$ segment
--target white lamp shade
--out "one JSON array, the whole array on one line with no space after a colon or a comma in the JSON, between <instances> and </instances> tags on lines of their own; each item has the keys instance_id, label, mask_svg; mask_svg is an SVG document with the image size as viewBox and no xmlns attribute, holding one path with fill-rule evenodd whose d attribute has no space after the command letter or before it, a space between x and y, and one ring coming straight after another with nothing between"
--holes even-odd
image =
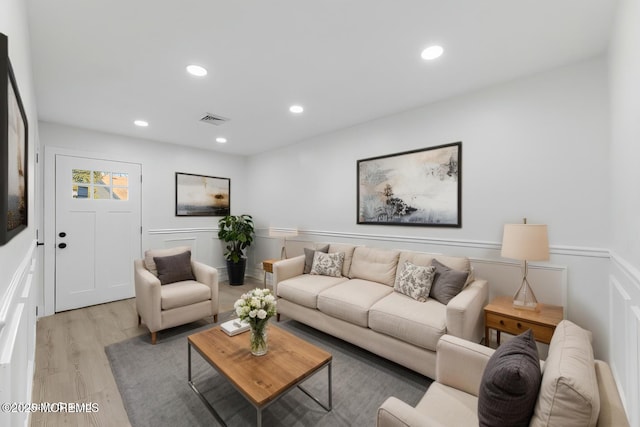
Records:
<instances>
[{"instance_id":1,"label":"white lamp shade","mask_svg":"<svg viewBox=\"0 0 640 427\"><path fill-rule=\"evenodd\" d=\"M505 224L504 228L501 255L507 258L530 261L541 261L549 259L549 249L547 229L547 225L537 224Z\"/></svg>"}]
</instances>

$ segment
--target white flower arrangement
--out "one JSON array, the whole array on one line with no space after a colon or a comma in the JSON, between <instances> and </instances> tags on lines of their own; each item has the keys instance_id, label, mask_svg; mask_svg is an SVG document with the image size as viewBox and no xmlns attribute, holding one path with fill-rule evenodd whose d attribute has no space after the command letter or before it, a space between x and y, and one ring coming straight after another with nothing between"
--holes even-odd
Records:
<instances>
[{"instance_id":1,"label":"white flower arrangement","mask_svg":"<svg viewBox=\"0 0 640 427\"><path fill-rule=\"evenodd\" d=\"M269 289L265 289L257 288L242 295L234 304L234 308L238 317L242 320L248 322L252 325L258 326L259 323L265 323L270 318L277 314L276 305L276 300Z\"/></svg>"},{"instance_id":2,"label":"white flower arrangement","mask_svg":"<svg viewBox=\"0 0 640 427\"><path fill-rule=\"evenodd\" d=\"M269 289L263 289L257 288L242 295L234 304L234 308L238 317L244 322L248 322L251 329L250 342L252 353L256 355L266 354L267 344L266 327L270 318L277 314L276 307L276 300Z\"/></svg>"}]
</instances>

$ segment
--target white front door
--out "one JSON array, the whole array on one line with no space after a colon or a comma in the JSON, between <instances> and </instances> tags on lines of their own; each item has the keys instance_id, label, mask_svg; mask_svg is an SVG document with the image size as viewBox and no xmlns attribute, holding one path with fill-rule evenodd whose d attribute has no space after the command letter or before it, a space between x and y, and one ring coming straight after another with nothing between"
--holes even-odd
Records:
<instances>
[{"instance_id":1,"label":"white front door","mask_svg":"<svg viewBox=\"0 0 640 427\"><path fill-rule=\"evenodd\" d=\"M134 297L133 260L140 257L141 237L141 166L137 164L93 159L56 154L56 184L55 297L55 312Z\"/></svg>"}]
</instances>

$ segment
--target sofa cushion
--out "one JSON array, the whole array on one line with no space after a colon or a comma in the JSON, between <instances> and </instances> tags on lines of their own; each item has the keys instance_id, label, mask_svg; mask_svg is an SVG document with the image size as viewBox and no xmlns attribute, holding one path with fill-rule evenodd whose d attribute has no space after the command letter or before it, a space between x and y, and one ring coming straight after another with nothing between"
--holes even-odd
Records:
<instances>
[{"instance_id":1,"label":"sofa cushion","mask_svg":"<svg viewBox=\"0 0 640 427\"><path fill-rule=\"evenodd\" d=\"M350 277L349 273L351 265L353 254L356 246L347 244L331 243L329 246L329 253L336 253L343 252L345 255L343 264L342 275L346 277Z\"/></svg>"},{"instance_id":2,"label":"sofa cushion","mask_svg":"<svg viewBox=\"0 0 640 427\"><path fill-rule=\"evenodd\" d=\"M194 304L198 302L209 300L211 297L211 290L207 285L194 281L181 281L161 286L160 297L161 295L161 306L162 310L167 310L175 308L182 307Z\"/></svg>"},{"instance_id":3,"label":"sofa cushion","mask_svg":"<svg viewBox=\"0 0 640 427\"><path fill-rule=\"evenodd\" d=\"M559 425L568 427L577 426L595 426L597 422L600 408L600 402L598 386L596 377L590 333L571 322L563 319L557 326L550 342L547 358L544 365L541 386L533 417L531 421L531 426L542 426Z\"/></svg>"},{"instance_id":4,"label":"sofa cushion","mask_svg":"<svg viewBox=\"0 0 640 427\"><path fill-rule=\"evenodd\" d=\"M304 247L305 261L304 267L303 274L310 274L312 266L315 252L318 251L323 253L327 253L329 248L329 244L324 246L317 249L305 248Z\"/></svg>"},{"instance_id":5,"label":"sofa cushion","mask_svg":"<svg viewBox=\"0 0 640 427\"><path fill-rule=\"evenodd\" d=\"M466 282L468 276L468 272L452 269L438 261L437 259L433 259L432 264L435 268L435 274L430 292L430 296L445 305L459 293L463 288Z\"/></svg>"},{"instance_id":6,"label":"sofa cushion","mask_svg":"<svg viewBox=\"0 0 640 427\"><path fill-rule=\"evenodd\" d=\"M535 406L540 386L541 378L540 363L536 346L531 328L498 347L487 363L481 380L478 397L478 413L479 425L484 427L503 426L528 426Z\"/></svg>"},{"instance_id":7,"label":"sofa cushion","mask_svg":"<svg viewBox=\"0 0 640 427\"><path fill-rule=\"evenodd\" d=\"M330 316L364 327L368 327L368 316L370 307L385 296L393 292L391 287L375 282L368 281L360 279L352 279L336 285L322 292L318 295L317 306L320 311Z\"/></svg>"},{"instance_id":8,"label":"sofa cushion","mask_svg":"<svg viewBox=\"0 0 640 427\"><path fill-rule=\"evenodd\" d=\"M156 265L153 257L160 257L176 255L191 250L190 246L180 246L178 247L163 249L152 249L145 251L144 263L146 268L155 276L157 277L158 274Z\"/></svg>"},{"instance_id":9,"label":"sofa cushion","mask_svg":"<svg viewBox=\"0 0 640 427\"><path fill-rule=\"evenodd\" d=\"M313 309L317 309L317 298L319 293L331 287L348 280L347 278L343 277L338 278L334 277L317 275L303 275L282 281L278 284L277 289L278 297L283 298L294 303Z\"/></svg>"},{"instance_id":10,"label":"sofa cushion","mask_svg":"<svg viewBox=\"0 0 640 427\"><path fill-rule=\"evenodd\" d=\"M187 251L173 256L154 257L154 261L156 265L158 273L158 278L162 285L188 280L196 280L192 270L191 261L191 252Z\"/></svg>"},{"instance_id":11,"label":"sofa cushion","mask_svg":"<svg viewBox=\"0 0 640 427\"><path fill-rule=\"evenodd\" d=\"M378 282L390 286L394 286L397 265L400 252L393 250L383 250L361 246L354 249L349 276L352 279L361 279Z\"/></svg>"},{"instance_id":12,"label":"sofa cushion","mask_svg":"<svg viewBox=\"0 0 640 427\"><path fill-rule=\"evenodd\" d=\"M321 275L333 277L342 277L342 268L344 260L344 253L324 253L317 251L315 251L310 275Z\"/></svg>"},{"instance_id":13,"label":"sofa cushion","mask_svg":"<svg viewBox=\"0 0 640 427\"><path fill-rule=\"evenodd\" d=\"M472 282L474 279L473 268L471 267L470 260L466 257L459 257L412 251L402 251L399 258L398 265L403 265L404 261L409 261L417 265L424 266L428 266L432 265L432 260L436 259L441 263L452 269L457 270L464 271L469 273L465 286Z\"/></svg>"},{"instance_id":14,"label":"sofa cushion","mask_svg":"<svg viewBox=\"0 0 640 427\"><path fill-rule=\"evenodd\" d=\"M391 336L428 350L435 351L438 340L447 332L446 323L446 306L430 298L423 303L395 291L375 303L369 310L369 328L377 332Z\"/></svg>"},{"instance_id":15,"label":"sofa cushion","mask_svg":"<svg viewBox=\"0 0 640 427\"><path fill-rule=\"evenodd\" d=\"M394 286L394 290L410 297L420 302L425 302L429 296L430 291L433 281L435 267L431 266L418 266L406 260L403 265L399 267L400 271Z\"/></svg>"}]
</instances>

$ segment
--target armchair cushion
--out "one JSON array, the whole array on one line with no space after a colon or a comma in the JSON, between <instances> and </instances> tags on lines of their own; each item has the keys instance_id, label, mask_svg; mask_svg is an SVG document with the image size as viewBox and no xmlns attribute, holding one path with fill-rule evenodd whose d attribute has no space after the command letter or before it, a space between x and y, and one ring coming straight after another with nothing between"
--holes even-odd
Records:
<instances>
[{"instance_id":1,"label":"armchair cushion","mask_svg":"<svg viewBox=\"0 0 640 427\"><path fill-rule=\"evenodd\" d=\"M158 273L158 277L162 285L166 285L172 283L189 280L195 280L191 264L191 251L187 251L176 255L160 257L154 257L154 261L156 265Z\"/></svg>"},{"instance_id":2,"label":"armchair cushion","mask_svg":"<svg viewBox=\"0 0 640 427\"><path fill-rule=\"evenodd\" d=\"M483 373L478 396L478 417L480 426L528 426L536 403L541 381L541 371L537 348L530 329L505 343L496 350L490 358Z\"/></svg>"},{"instance_id":3,"label":"armchair cushion","mask_svg":"<svg viewBox=\"0 0 640 427\"><path fill-rule=\"evenodd\" d=\"M150 249L145 252L144 265L154 276L158 276L157 268L153 257L161 257L174 255L182 253L190 250L190 246L181 246L177 247L164 249Z\"/></svg>"},{"instance_id":4,"label":"armchair cushion","mask_svg":"<svg viewBox=\"0 0 640 427\"><path fill-rule=\"evenodd\" d=\"M161 287L161 306L162 310L170 310L175 308L182 307L209 300L211 297L211 290L207 285L194 281L185 281L168 284Z\"/></svg>"},{"instance_id":5,"label":"armchair cushion","mask_svg":"<svg viewBox=\"0 0 640 427\"><path fill-rule=\"evenodd\" d=\"M557 326L550 343L548 356L545 362L541 388L531 425L535 427L539 426L560 425L564 427L581 426L595 426L598 420L600 408L600 397L594 363L594 359L590 333L568 320L563 320Z\"/></svg>"}]
</instances>

